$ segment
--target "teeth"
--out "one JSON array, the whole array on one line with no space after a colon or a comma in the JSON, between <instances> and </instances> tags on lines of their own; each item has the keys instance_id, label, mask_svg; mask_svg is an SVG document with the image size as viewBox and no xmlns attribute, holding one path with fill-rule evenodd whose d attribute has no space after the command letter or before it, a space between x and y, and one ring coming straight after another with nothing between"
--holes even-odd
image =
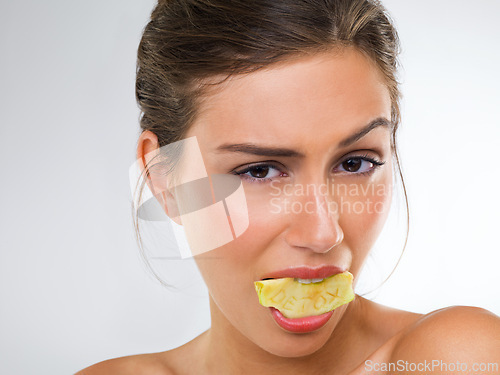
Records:
<instances>
[{"instance_id":1,"label":"teeth","mask_svg":"<svg viewBox=\"0 0 500 375\"><path fill-rule=\"evenodd\" d=\"M300 283L305 284L316 283L320 282L324 280L324 278L319 278L307 279L303 279L297 278L296 280Z\"/></svg>"}]
</instances>

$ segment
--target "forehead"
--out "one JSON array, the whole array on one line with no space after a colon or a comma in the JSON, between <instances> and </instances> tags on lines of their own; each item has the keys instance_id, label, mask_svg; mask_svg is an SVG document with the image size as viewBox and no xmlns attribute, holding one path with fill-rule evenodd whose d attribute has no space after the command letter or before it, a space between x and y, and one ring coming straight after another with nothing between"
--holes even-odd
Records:
<instances>
[{"instance_id":1,"label":"forehead","mask_svg":"<svg viewBox=\"0 0 500 375\"><path fill-rule=\"evenodd\" d=\"M304 151L313 143L316 148L321 146L321 139L328 140L330 146L335 138L342 139L377 117L391 118L391 106L389 92L381 74L375 63L355 48L345 48L340 51L323 52L313 55L288 60L249 74L236 76L227 81L212 94L208 95L201 106L198 119L189 131L187 136L196 135L200 137L199 141L212 141L219 144L226 142L261 142L285 144Z\"/></svg>"}]
</instances>

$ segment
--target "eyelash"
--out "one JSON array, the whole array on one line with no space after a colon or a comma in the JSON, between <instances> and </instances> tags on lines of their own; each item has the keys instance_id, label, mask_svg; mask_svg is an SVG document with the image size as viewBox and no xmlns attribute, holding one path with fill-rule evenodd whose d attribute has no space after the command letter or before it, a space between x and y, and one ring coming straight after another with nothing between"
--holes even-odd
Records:
<instances>
[{"instance_id":1,"label":"eyelash","mask_svg":"<svg viewBox=\"0 0 500 375\"><path fill-rule=\"evenodd\" d=\"M339 165L341 165L345 162L352 159L365 161L369 162L374 165L373 166L369 171L361 172L345 172L345 174L349 174L359 176L367 176L372 174L377 169L381 166L385 164L385 161L382 161L372 157L368 156L368 154L364 154L366 155L358 156L349 156L339 163Z\"/></svg>"},{"instance_id":2,"label":"eyelash","mask_svg":"<svg viewBox=\"0 0 500 375\"><path fill-rule=\"evenodd\" d=\"M254 164L246 166L243 170L236 171L230 172L252 182L261 183L269 181L277 177L269 178L257 178L246 175L245 174L259 167L267 167L278 170L281 173L280 178L284 173L286 177L286 173L282 172L275 164L263 162L262 163ZM368 156L367 154L360 156L349 156L339 163L339 166L349 160L360 160L368 162L374 165L369 171L361 172L344 172L344 174L359 176L367 176L372 174L377 169L381 166L385 164L385 161L381 161L374 158Z\"/></svg>"},{"instance_id":3,"label":"eyelash","mask_svg":"<svg viewBox=\"0 0 500 375\"><path fill-rule=\"evenodd\" d=\"M281 174L282 175L286 173L279 171L281 170L275 165L270 163L266 163L264 162L259 164L254 164L246 166L243 170L237 171L232 172L233 174L241 176L243 178L252 182L261 183L269 181L273 179L274 178L256 178L246 175L245 174L259 167L267 167L272 168L278 170Z\"/></svg>"}]
</instances>

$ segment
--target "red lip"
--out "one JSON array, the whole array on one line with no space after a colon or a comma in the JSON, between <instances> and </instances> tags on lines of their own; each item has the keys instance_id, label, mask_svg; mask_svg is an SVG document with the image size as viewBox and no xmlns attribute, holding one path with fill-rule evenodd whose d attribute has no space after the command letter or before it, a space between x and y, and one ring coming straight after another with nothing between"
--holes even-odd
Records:
<instances>
[{"instance_id":1,"label":"red lip","mask_svg":"<svg viewBox=\"0 0 500 375\"><path fill-rule=\"evenodd\" d=\"M279 326L288 331L298 333L303 333L315 331L325 325L332 316L334 312L333 310L329 312L320 315L301 318L291 319L286 318L282 315L280 311L270 306L269 308L274 319Z\"/></svg>"},{"instance_id":2,"label":"red lip","mask_svg":"<svg viewBox=\"0 0 500 375\"><path fill-rule=\"evenodd\" d=\"M286 278L286 277L293 278L309 279L316 278L326 278L346 271L346 269L338 266L330 265L323 265L325 266L315 267L316 268L305 266L297 267L293 267L285 269L274 271L264 275L261 280L265 279Z\"/></svg>"}]
</instances>

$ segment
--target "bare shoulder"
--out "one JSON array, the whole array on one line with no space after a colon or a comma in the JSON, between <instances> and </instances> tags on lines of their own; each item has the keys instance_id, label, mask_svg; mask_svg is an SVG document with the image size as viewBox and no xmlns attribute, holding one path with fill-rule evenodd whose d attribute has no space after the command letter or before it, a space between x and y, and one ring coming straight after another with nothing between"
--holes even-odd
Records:
<instances>
[{"instance_id":1,"label":"bare shoulder","mask_svg":"<svg viewBox=\"0 0 500 375\"><path fill-rule=\"evenodd\" d=\"M441 364L462 363L471 371L473 363L498 363L500 356L500 318L491 312L481 308L465 306L454 306L441 309L425 315L405 330L398 339L393 348L390 362L426 363L432 361L440 361ZM436 369L443 373L447 373L445 369ZM417 371L415 372L408 371L404 373L423 373ZM498 372L498 366L494 371ZM490 373L483 370L485 374Z\"/></svg>"},{"instance_id":2,"label":"bare shoulder","mask_svg":"<svg viewBox=\"0 0 500 375\"><path fill-rule=\"evenodd\" d=\"M116 374L129 375L174 375L173 371L160 353L152 353L150 354L141 354L122 357L107 360L97 363L78 372L74 375L96 375L107 374L111 375Z\"/></svg>"},{"instance_id":3,"label":"bare shoulder","mask_svg":"<svg viewBox=\"0 0 500 375\"><path fill-rule=\"evenodd\" d=\"M74 375L99 375L104 374L111 375L115 374L124 375L173 375L203 373L198 367L201 361L192 359L199 359L202 354L204 341L208 331L205 331L194 339L181 346L174 349L162 352L143 354L121 357L100 362L82 370Z\"/></svg>"}]
</instances>

